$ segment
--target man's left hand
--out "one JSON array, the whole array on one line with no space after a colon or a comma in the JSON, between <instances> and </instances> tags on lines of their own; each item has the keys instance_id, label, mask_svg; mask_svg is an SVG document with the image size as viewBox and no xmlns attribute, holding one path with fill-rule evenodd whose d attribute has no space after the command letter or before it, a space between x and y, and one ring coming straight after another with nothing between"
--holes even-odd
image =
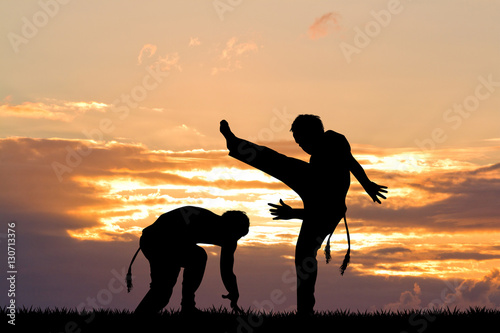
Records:
<instances>
[{"instance_id":1,"label":"man's left hand","mask_svg":"<svg viewBox=\"0 0 500 333\"><path fill-rule=\"evenodd\" d=\"M372 199L373 201L378 203L380 204L382 203L378 197L385 199L387 198L381 193L387 193L387 186L385 186L379 185L373 182L371 182L365 187L364 187L366 191Z\"/></svg>"}]
</instances>

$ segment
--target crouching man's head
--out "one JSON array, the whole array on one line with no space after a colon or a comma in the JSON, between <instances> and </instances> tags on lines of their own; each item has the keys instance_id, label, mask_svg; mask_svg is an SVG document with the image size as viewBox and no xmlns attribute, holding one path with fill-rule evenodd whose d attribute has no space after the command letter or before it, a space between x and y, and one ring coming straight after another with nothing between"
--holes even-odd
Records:
<instances>
[{"instance_id":1,"label":"crouching man's head","mask_svg":"<svg viewBox=\"0 0 500 333\"><path fill-rule=\"evenodd\" d=\"M222 214L222 220L225 228L233 238L239 239L246 235L249 231L249 227L250 223L248 218L245 212L241 211L231 210L226 212Z\"/></svg>"}]
</instances>

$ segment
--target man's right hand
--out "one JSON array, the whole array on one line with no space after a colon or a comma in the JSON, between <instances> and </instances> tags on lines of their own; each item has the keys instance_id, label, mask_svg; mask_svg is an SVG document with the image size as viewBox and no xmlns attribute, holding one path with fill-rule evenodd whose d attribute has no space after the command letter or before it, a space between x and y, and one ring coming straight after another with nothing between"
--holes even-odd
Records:
<instances>
[{"instance_id":1,"label":"man's right hand","mask_svg":"<svg viewBox=\"0 0 500 333\"><path fill-rule=\"evenodd\" d=\"M279 205L268 203L269 206L274 207L274 209L270 209L270 213L274 216L273 220L277 220L281 219L286 220L295 218L293 210L290 206L284 203L282 199L280 199L279 203L281 204Z\"/></svg>"}]
</instances>

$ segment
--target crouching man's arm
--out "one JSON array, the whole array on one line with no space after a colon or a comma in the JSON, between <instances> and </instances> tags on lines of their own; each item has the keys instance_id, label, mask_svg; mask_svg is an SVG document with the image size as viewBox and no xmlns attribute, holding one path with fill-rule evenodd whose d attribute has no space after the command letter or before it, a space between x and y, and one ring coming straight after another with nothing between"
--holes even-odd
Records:
<instances>
[{"instance_id":1,"label":"crouching man's arm","mask_svg":"<svg viewBox=\"0 0 500 333\"><path fill-rule=\"evenodd\" d=\"M222 297L230 300L230 304L234 312L241 312L241 309L239 308L237 303L239 298L239 294L236 277L233 271L234 261L234 253L236 249L236 243L228 245L222 246L221 250L220 265L220 269L222 281L228 293L227 295L222 295Z\"/></svg>"}]
</instances>

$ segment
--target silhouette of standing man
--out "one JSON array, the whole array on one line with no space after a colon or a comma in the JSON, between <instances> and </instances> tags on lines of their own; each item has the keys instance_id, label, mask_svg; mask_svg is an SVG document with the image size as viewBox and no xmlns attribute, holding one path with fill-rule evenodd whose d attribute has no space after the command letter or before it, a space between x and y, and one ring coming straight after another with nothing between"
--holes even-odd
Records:
<instances>
[{"instance_id":1,"label":"silhouette of standing man","mask_svg":"<svg viewBox=\"0 0 500 333\"><path fill-rule=\"evenodd\" d=\"M282 181L300 196L304 204L304 209L293 209L280 200L280 205L270 204L274 209L270 210L275 219L286 219L297 218L303 220L295 249L295 261L297 280L297 314L312 315L315 302L314 293L317 274L317 265L316 254L326 236L331 236L341 219L345 218L346 208L345 200L350 184L350 173L351 171L375 203L381 203L378 197L385 198L386 188L370 181L361 166L351 154L350 146L345 136L330 130L325 131L321 119L314 115L299 115L294 121L291 128L295 141L307 153L311 155L309 163L298 159L288 157L273 150L236 137L225 120L220 122L220 130L226 139L229 155L266 173ZM341 269L341 274L346 269L349 259L349 249ZM329 243L325 252L329 262Z\"/></svg>"},{"instance_id":2,"label":"silhouette of standing man","mask_svg":"<svg viewBox=\"0 0 500 333\"><path fill-rule=\"evenodd\" d=\"M220 216L206 209L192 206L185 206L163 214L151 225L143 229L139 248L131 261L127 277L128 292L131 288L131 267L140 249L150 264L151 280L150 289L138 306L135 311L136 314L153 314L162 310L169 302L173 288L176 283L181 267L184 267L182 287L182 298L181 305L183 313L195 313L200 311L195 306L195 293L202 281L207 259L207 255L204 249L196 244L200 243L217 245L221 247L220 260L220 270L222 281L229 294L221 296L230 300L233 311L241 311L237 305L239 294L236 277L233 271L234 255L238 240L249 232L249 219L243 211L228 211Z\"/></svg>"}]
</instances>

